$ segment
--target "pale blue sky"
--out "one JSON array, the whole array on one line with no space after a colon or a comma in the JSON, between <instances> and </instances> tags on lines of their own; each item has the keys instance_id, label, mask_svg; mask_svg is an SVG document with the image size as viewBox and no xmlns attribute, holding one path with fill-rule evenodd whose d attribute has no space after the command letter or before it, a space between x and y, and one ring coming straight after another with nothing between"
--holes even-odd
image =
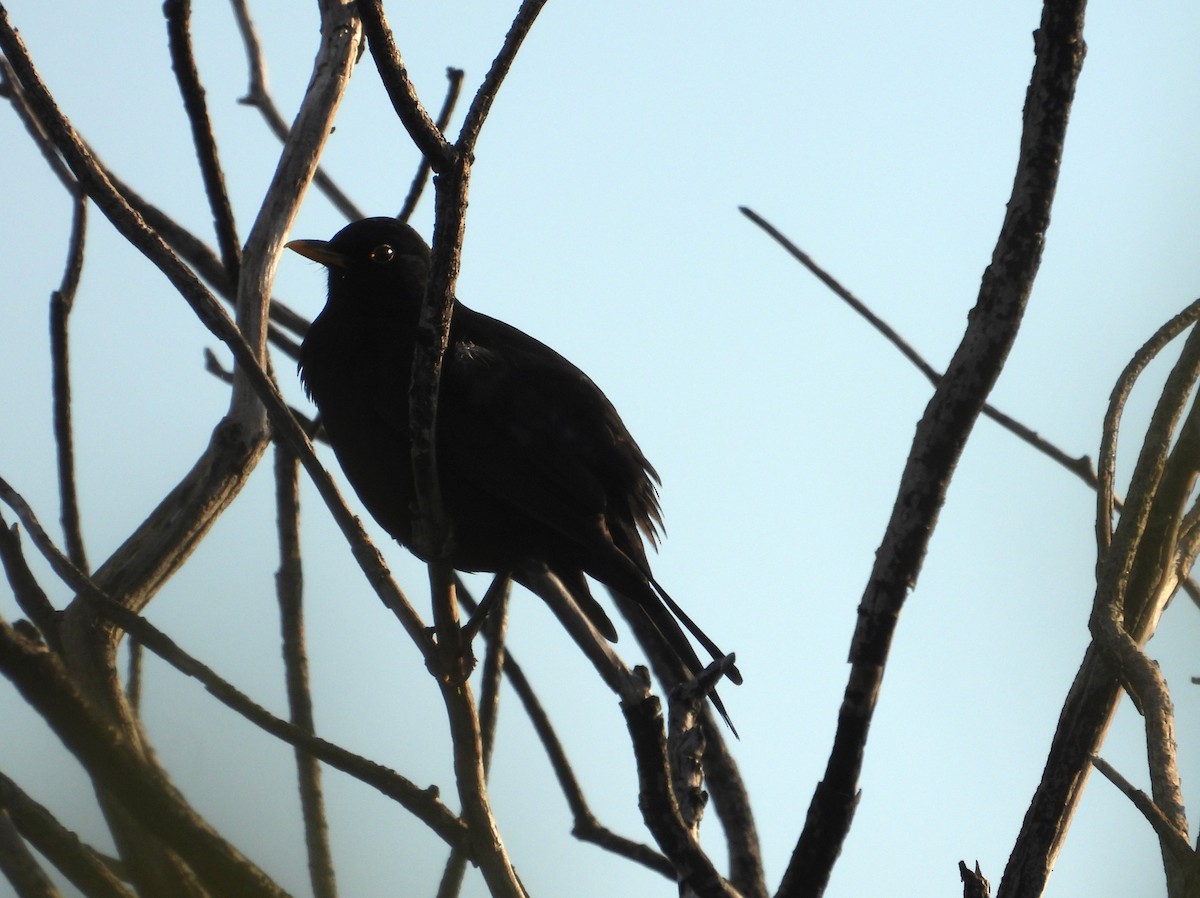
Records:
<instances>
[{"instance_id":1,"label":"pale blue sky","mask_svg":"<svg viewBox=\"0 0 1200 898\"><path fill-rule=\"evenodd\" d=\"M745 204L765 215L942 367L959 338L998 230L1011 184L1039 3L998 3L549 3L518 59L478 144L459 296L557 347L604 388L661 474L668 539L654 563L659 579L722 646L737 652L746 685L723 693L743 738L734 749L754 798L772 888L783 870L831 743L855 611L929 387L919 374L736 211ZM1086 639L1093 580L1093 495L1074 478L985 420L972 437L897 637L865 765L859 814L827 894L957 895L959 858L998 881ZM1200 66L1200 10L1190 2L1108 3L1089 8L1088 43L1043 270L994 403L1073 454L1095 454L1108 391L1127 358L1160 323L1200 294ZM89 256L72 328L81 499L92 563L103 560L189 467L225 406L225 390L202 370L202 348L217 346L165 281L93 214ZM118 174L204 236L210 220L174 87L157 3L78 4L65 25L60 6L17 0L8 9L66 114ZM414 651L365 585L313 491L305 489L306 591L320 733L452 794L441 704ZM56 518L46 339L46 297L59 279L70 206L7 108L0 110L0 244L6 283L0 350L10 373L0 388L0 470L51 524ZM147 663L146 717L160 755L193 802L288 889L307 894L287 750L268 740L161 663ZM282 709L275 616L272 488L269 461L147 615L188 649L277 711ZM571 839L569 815L521 713L508 693L495 759L494 802L515 863L533 895L674 895L673 885ZM616 703L537 599L519 593L512 609L509 645L540 689L598 814L613 829L643 839L627 742ZM343 895L431 894L443 859L440 843L356 782L326 774ZM1106 781L1093 780L1050 887L1055 896L1162 894L1157 845L1149 828ZM236 104L246 85L240 42L225 4L195 3L197 51L243 237L273 166L276 145L254 111ZM416 160L365 58L358 67L325 159L329 172L370 215L396 211ZM427 106L439 106L447 66L463 67L472 93L508 26L511 3L389 4L399 44ZM44 728L0 683L0 765L88 837L98 824L83 777ZM1185 797L1200 779L1200 717L1193 685L1200 614L1181 600L1150 647L1174 686ZM256 4L275 100L290 117L306 85L317 36L313 4ZM291 255L280 265L276 294L311 317L325 298L320 269ZM1146 783L1139 719L1124 707L1104 754L1132 780ZM326 238L344 223L314 191L293 236ZM424 572L403 550L377 534L401 583L424 608ZM1121 447L1134 453L1152 389L1141 390ZM280 356L276 369L291 398L303 402L289 362ZM0 615L18 616L9 592L1 591ZM428 234L428 201L413 222Z\"/></svg>"}]
</instances>

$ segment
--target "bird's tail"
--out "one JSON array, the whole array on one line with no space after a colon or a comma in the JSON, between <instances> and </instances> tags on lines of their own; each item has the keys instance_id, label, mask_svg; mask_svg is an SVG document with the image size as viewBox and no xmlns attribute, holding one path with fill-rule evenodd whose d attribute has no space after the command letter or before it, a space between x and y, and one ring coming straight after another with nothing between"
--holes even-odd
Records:
<instances>
[{"instance_id":1,"label":"bird's tail","mask_svg":"<svg viewBox=\"0 0 1200 898\"><path fill-rule=\"evenodd\" d=\"M713 658L713 660L720 660L726 656L707 635L681 608L655 579L650 578L650 582L656 592L672 613L687 629ZM727 678L736 685L741 685L743 681L742 676L736 666L731 666L726 673Z\"/></svg>"},{"instance_id":2,"label":"bird's tail","mask_svg":"<svg viewBox=\"0 0 1200 898\"><path fill-rule=\"evenodd\" d=\"M610 589L627 618L636 615L647 623L653 635L658 637L664 649L690 676L698 676L706 666L698 657L687 635L680 626L680 622L684 623L702 645L717 659L726 657L655 581L650 580L638 594L632 595ZM709 699L736 738L737 731L718 693L714 690L709 695ZM734 683L741 684L742 678L735 666L727 674ZM629 620L640 638L644 637L633 619ZM677 668L676 677L684 672Z\"/></svg>"}]
</instances>

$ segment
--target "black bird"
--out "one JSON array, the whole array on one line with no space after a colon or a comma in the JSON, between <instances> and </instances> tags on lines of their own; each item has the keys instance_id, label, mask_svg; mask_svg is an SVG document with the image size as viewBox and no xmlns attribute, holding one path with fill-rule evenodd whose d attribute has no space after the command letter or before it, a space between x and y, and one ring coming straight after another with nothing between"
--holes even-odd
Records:
<instances>
[{"instance_id":1,"label":"black bird","mask_svg":"<svg viewBox=\"0 0 1200 898\"><path fill-rule=\"evenodd\" d=\"M452 531L452 566L458 570L506 572L533 589L539 572L553 572L600 633L614 642L618 636L607 614L589 593L585 573L631 601L625 605L646 616L684 668L694 676L704 668L679 623L716 659L724 655L653 579L641 536L656 544L662 521L656 486L658 477L605 395L585 374L553 350L514 327L455 303L439 389L436 448L442 499ZM302 343L298 370L341 466L365 507L388 533L411 550L415 496L408 433L408 399L415 333L430 266L430 249L417 231L395 219L382 217L353 222L328 241L298 240L287 247L329 268L329 299ZM713 704L729 722L720 698L713 693ZM741 683L736 667L727 676Z\"/></svg>"}]
</instances>

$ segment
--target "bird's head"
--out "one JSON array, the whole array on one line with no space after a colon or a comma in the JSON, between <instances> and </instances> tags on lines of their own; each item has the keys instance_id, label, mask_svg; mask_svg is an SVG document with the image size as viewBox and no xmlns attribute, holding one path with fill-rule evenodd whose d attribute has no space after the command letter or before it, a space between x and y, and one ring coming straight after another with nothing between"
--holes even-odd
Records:
<instances>
[{"instance_id":1,"label":"bird's head","mask_svg":"<svg viewBox=\"0 0 1200 898\"><path fill-rule=\"evenodd\" d=\"M397 299L420 301L424 294L430 266L430 249L421 236L411 227L393 218L377 217L363 219L349 224L329 240L293 240L286 247L326 266L329 271L329 297L331 303L344 301L396 303Z\"/></svg>"}]
</instances>

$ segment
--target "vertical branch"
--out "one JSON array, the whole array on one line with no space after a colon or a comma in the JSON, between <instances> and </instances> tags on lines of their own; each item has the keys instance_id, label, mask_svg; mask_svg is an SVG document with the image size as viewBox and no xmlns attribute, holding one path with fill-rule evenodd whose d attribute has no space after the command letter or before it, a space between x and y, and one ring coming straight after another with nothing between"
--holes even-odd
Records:
<instances>
[{"instance_id":1,"label":"vertical branch","mask_svg":"<svg viewBox=\"0 0 1200 898\"><path fill-rule=\"evenodd\" d=\"M489 607L483 629L487 646L481 674L482 684L480 702L481 754L484 776L488 775L498 716L500 684L506 656L504 639L507 622L508 602L511 580L507 575L497 575L489 588L489 594L499 591L498 601L490 602L487 595L484 601ZM460 893L468 859L462 848L451 849L437 893L437 898L454 898ZM460 585L456 579L456 594Z\"/></svg>"},{"instance_id":2,"label":"vertical branch","mask_svg":"<svg viewBox=\"0 0 1200 898\"><path fill-rule=\"evenodd\" d=\"M290 230L305 193L314 176L321 150L333 128L333 121L348 83L362 36L352 0L339 0L326 4L322 19L324 42L315 61L312 77L262 204L247 236L235 304L237 325L261 361L265 356L270 291L284 240ZM265 422L265 410L250 379L242 375L239 368L235 373L230 415Z\"/></svg>"},{"instance_id":3,"label":"vertical branch","mask_svg":"<svg viewBox=\"0 0 1200 898\"><path fill-rule=\"evenodd\" d=\"M140 703L142 694L144 650L138 637L130 636L127 641L128 662L126 679L125 696L127 703L135 713L140 713Z\"/></svg>"},{"instance_id":4,"label":"vertical branch","mask_svg":"<svg viewBox=\"0 0 1200 898\"><path fill-rule=\"evenodd\" d=\"M305 646L302 599L303 582L299 530L298 460L288 447L278 441L275 445L276 495L280 564L276 577L277 594L280 607L286 686L292 723L309 734L315 733L315 727ZM321 786L320 765L312 754L298 747L295 751L299 789L311 881L315 898L336 898L337 892Z\"/></svg>"},{"instance_id":5,"label":"vertical branch","mask_svg":"<svg viewBox=\"0 0 1200 898\"><path fill-rule=\"evenodd\" d=\"M649 671L638 667L635 673L640 681L640 688L631 685L631 690L622 696L621 706L633 744L639 783L639 808L644 822L665 854L671 861L681 894L693 894L702 898L739 898L738 893L721 877L684 820L672 785L667 740L660 701L650 692Z\"/></svg>"},{"instance_id":6,"label":"vertical branch","mask_svg":"<svg viewBox=\"0 0 1200 898\"><path fill-rule=\"evenodd\" d=\"M437 679L446 708L450 729L454 768L459 798L462 805L461 816L468 826L470 842L478 865L492 896L496 898L528 898L506 853L490 806L486 784L480 723L466 673L460 642L457 638L448 643L443 640L443 633L459 634L456 614L451 610L449 620L439 596L448 596L450 602L455 603L455 576L444 562L429 563L431 590L434 597L434 614L438 637L437 657L439 665Z\"/></svg>"},{"instance_id":7,"label":"vertical branch","mask_svg":"<svg viewBox=\"0 0 1200 898\"><path fill-rule=\"evenodd\" d=\"M52 293L50 304L50 347L51 353L54 430L60 493L61 517L67 554L80 569L88 568L81 527L76 480L70 392L68 323L83 266L87 216L87 199L76 183L72 191L73 214L67 264L59 289Z\"/></svg>"},{"instance_id":8,"label":"vertical branch","mask_svg":"<svg viewBox=\"0 0 1200 898\"><path fill-rule=\"evenodd\" d=\"M1174 333L1181 316L1176 316L1141 349L1117 383L1106 418L1104 441L1098 467L1102 497L1097 514L1097 536L1101 547L1093 614L1103 614L1106 608L1118 607L1124 630L1137 646L1143 645L1153 632L1162 609L1180 583L1177 553L1180 520L1194 474L1194 460L1169 451L1172 434L1200 372L1200 330L1193 329L1169 376L1150 423L1116 530L1108 537L1117 427L1120 409L1136 377L1153 353L1159 351L1164 333ZM1065 700L1039 782L1027 810L997 892L997 898L1041 893L1053 868L1090 773L1093 758L1105 738L1120 699L1120 681L1105 651L1095 641L1089 646Z\"/></svg>"},{"instance_id":9,"label":"vertical branch","mask_svg":"<svg viewBox=\"0 0 1200 898\"><path fill-rule=\"evenodd\" d=\"M1047 0L1035 38L1036 60L1026 98L1020 156L1005 219L964 336L919 424L891 516L864 594L850 651L851 670L839 714L835 738L825 772L812 797L804 827L777 893L783 898L822 895L848 832L859 797L859 780L869 729L876 708L890 646L905 599L917 581L927 548L959 457L1015 339L1040 262L1063 151L1068 116L1084 54L1082 1Z\"/></svg>"},{"instance_id":10,"label":"vertical branch","mask_svg":"<svg viewBox=\"0 0 1200 898\"><path fill-rule=\"evenodd\" d=\"M48 646L56 652L61 652L62 648L57 618L58 613L26 562L21 547L18 527L14 525L11 529L0 512L0 560L18 606L37 630ZM0 477L0 489L7 486Z\"/></svg>"}]
</instances>

